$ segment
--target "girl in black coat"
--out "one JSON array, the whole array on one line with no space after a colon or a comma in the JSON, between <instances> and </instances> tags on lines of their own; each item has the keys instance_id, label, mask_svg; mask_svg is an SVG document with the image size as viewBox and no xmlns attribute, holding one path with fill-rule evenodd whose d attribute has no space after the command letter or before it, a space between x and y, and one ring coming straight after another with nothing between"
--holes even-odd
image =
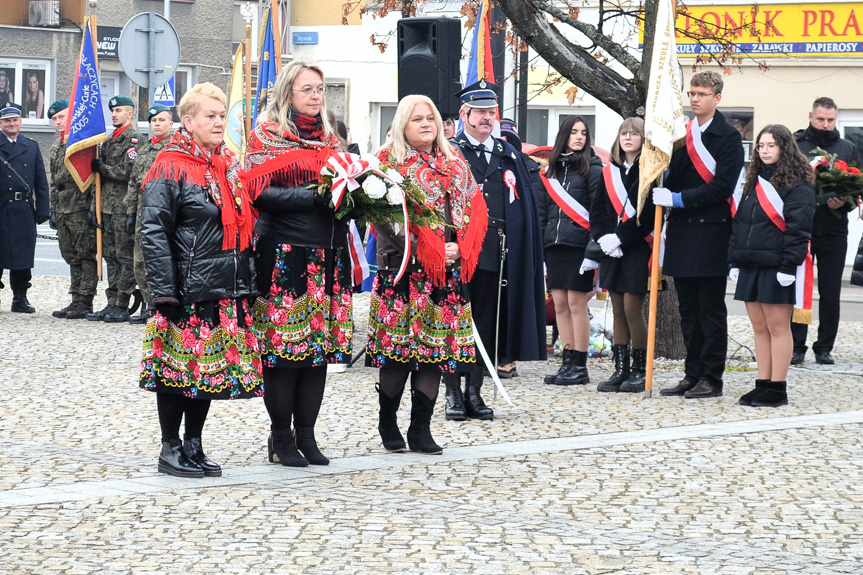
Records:
<instances>
[{"instance_id":1,"label":"girl in black coat","mask_svg":"<svg viewBox=\"0 0 863 575\"><path fill-rule=\"evenodd\" d=\"M793 349L791 322L796 290L794 285L796 269L805 260L812 229L815 207L814 174L806 158L799 150L790 131L782 125L767 125L759 134L756 141L757 153L749 167L741 201L733 221L733 229L729 247L730 277L737 282L735 299L746 302L746 310L753 325L758 373L756 388L740 398L741 405L774 407L787 404L786 377Z\"/></svg>"},{"instance_id":2,"label":"girl in black coat","mask_svg":"<svg viewBox=\"0 0 863 575\"><path fill-rule=\"evenodd\" d=\"M648 241L653 228L655 207L649 195L640 217L636 215L638 199L639 175L638 161L643 143L644 120L634 117L625 119L619 128L618 135L611 152L611 163L604 167L597 196L591 206L591 234L601 246L606 256L600 261L600 286L607 289L611 300L614 318L614 344L612 349L616 369L609 379L599 384L597 390L605 392L639 392L644 390L647 337L647 328L642 312L643 305L648 288L651 245Z\"/></svg>"},{"instance_id":3,"label":"girl in black coat","mask_svg":"<svg viewBox=\"0 0 863 575\"><path fill-rule=\"evenodd\" d=\"M594 273L579 274L579 264L584 258L585 248L590 238L589 225L585 226L567 215L548 190L552 186L573 199L588 213L601 178L602 162L592 151L590 131L585 120L578 116L570 116L562 123L549 158L549 165L543 177L544 186L537 195L540 224L542 230L549 288L554 302L556 321L564 351L562 365L556 373L546 376L545 383L561 385L585 384L589 382L586 362L590 331L587 303L593 288Z\"/></svg>"}]
</instances>

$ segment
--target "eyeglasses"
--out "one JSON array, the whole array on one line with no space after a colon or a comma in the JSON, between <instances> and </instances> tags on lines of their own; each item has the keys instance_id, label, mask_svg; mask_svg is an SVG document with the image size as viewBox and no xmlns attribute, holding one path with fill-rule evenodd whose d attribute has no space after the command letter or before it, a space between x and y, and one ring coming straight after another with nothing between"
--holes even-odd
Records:
<instances>
[{"instance_id":1,"label":"eyeglasses","mask_svg":"<svg viewBox=\"0 0 863 575\"><path fill-rule=\"evenodd\" d=\"M304 96L308 97L312 97L314 95L324 96L326 92L326 86L321 86L317 88L310 87L306 87L301 89L291 89L294 91L301 92Z\"/></svg>"},{"instance_id":2,"label":"eyeglasses","mask_svg":"<svg viewBox=\"0 0 863 575\"><path fill-rule=\"evenodd\" d=\"M779 147L777 144L773 143L760 143L756 145L756 150L761 151L771 151Z\"/></svg>"},{"instance_id":3,"label":"eyeglasses","mask_svg":"<svg viewBox=\"0 0 863 575\"><path fill-rule=\"evenodd\" d=\"M699 92L689 91L685 94L691 99L697 99L710 97L716 94L712 92Z\"/></svg>"},{"instance_id":4,"label":"eyeglasses","mask_svg":"<svg viewBox=\"0 0 863 575\"><path fill-rule=\"evenodd\" d=\"M631 138L633 139L641 136L641 133L637 132L624 132L619 135L619 137L624 139Z\"/></svg>"}]
</instances>

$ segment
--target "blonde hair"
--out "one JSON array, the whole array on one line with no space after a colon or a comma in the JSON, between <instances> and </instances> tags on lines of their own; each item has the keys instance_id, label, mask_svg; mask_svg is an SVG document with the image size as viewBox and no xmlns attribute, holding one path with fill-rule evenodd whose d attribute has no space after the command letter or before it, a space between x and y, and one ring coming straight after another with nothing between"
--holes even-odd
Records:
<instances>
[{"instance_id":1,"label":"blonde hair","mask_svg":"<svg viewBox=\"0 0 863 575\"><path fill-rule=\"evenodd\" d=\"M273 91L272 98L268 104L264 114L265 119L276 123L284 130L299 136L298 131L295 125L291 120L292 94L292 86L298 74L303 70L310 70L320 75L321 81L325 83L325 77L323 71L319 66L303 61L293 61L282 69L277 78ZM326 98L323 97L320 113L325 137L333 132L326 106Z\"/></svg>"},{"instance_id":2,"label":"blonde hair","mask_svg":"<svg viewBox=\"0 0 863 575\"><path fill-rule=\"evenodd\" d=\"M641 141L643 147L644 137L644 119L637 117L629 117L622 122L618 130L610 155L613 161L617 164L622 165L625 160L625 154L621 154L620 139L620 135L624 132L636 132L641 134Z\"/></svg>"},{"instance_id":3,"label":"blonde hair","mask_svg":"<svg viewBox=\"0 0 863 575\"><path fill-rule=\"evenodd\" d=\"M200 104L204 98L210 98L218 100L227 107L227 97L224 91L215 85L209 82L203 82L195 85L183 95L178 106L178 113L182 121L185 116L193 117L198 111Z\"/></svg>"},{"instance_id":4,"label":"blonde hair","mask_svg":"<svg viewBox=\"0 0 863 575\"><path fill-rule=\"evenodd\" d=\"M435 143L438 149L451 161L454 157L451 146L443 134L443 124L441 116L433 101L425 95L406 95L399 103L392 122L391 143L391 153L398 164L404 162L411 148L404 135L404 130L416 106L420 104L427 104L432 111L437 129Z\"/></svg>"}]
</instances>

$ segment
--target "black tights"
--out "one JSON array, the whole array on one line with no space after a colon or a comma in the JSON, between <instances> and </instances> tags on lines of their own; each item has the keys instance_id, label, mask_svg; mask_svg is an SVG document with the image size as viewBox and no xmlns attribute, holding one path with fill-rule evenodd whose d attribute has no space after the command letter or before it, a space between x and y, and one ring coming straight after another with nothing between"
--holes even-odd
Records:
<instances>
[{"instance_id":1,"label":"black tights","mask_svg":"<svg viewBox=\"0 0 863 575\"><path fill-rule=\"evenodd\" d=\"M326 365L316 367L288 368L263 367L264 388L265 388L264 402L274 430L287 430L291 428L292 418L295 427L314 427L319 413L324 393L326 378Z\"/></svg>"},{"instance_id":2,"label":"black tights","mask_svg":"<svg viewBox=\"0 0 863 575\"><path fill-rule=\"evenodd\" d=\"M394 397L403 392L408 376L410 375L412 389L422 393L428 397L433 401L437 399L441 378L441 372L437 371L410 371L381 369L379 373L379 383L381 391L388 397Z\"/></svg>"},{"instance_id":3,"label":"black tights","mask_svg":"<svg viewBox=\"0 0 863 575\"><path fill-rule=\"evenodd\" d=\"M173 439L179 439L179 431L182 419L185 413L185 434L189 437L201 437L203 427L207 417L211 402L210 400L195 399L182 395L167 393L157 393L157 406L163 442Z\"/></svg>"},{"instance_id":4,"label":"black tights","mask_svg":"<svg viewBox=\"0 0 863 575\"><path fill-rule=\"evenodd\" d=\"M642 312L644 301L647 294L639 294L609 291L609 295L612 302L613 315L614 344L631 344L633 349L647 349L647 327Z\"/></svg>"}]
</instances>

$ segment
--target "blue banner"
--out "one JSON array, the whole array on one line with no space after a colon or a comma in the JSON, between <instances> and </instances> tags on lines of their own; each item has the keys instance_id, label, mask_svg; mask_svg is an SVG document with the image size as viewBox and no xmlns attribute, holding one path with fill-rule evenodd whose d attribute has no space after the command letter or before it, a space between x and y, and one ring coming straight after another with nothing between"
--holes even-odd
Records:
<instances>
[{"instance_id":1,"label":"blue banner","mask_svg":"<svg viewBox=\"0 0 863 575\"><path fill-rule=\"evenodd\" d=\"M264 111L271 97L278 72L275 57L276 50L273 31L272 10L267 10L267 16L265 33L258 65L258 80L256 96L257 101L256 105L253 109L252 126L256 125L257 114Z\"/></svg>"}]
</instances>

